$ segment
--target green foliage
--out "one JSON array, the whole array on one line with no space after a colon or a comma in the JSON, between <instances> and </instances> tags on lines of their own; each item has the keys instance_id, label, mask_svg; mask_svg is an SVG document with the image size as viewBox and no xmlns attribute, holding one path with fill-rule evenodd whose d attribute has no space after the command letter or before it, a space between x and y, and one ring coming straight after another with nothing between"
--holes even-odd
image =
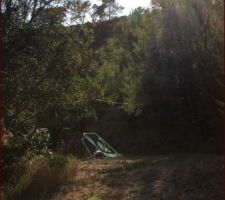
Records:
<instances>
[{"instance_id":1,"label":"green foliage","mask_svg":"<svg viewBox=\"0 0 225 200\"><path fill-rule=\"evenodd\" d=\"M28 151L33 153L35 155L47 155L49 154L49 150L50 134L48 130L49 129L43 128L39 128L41 129L36 129L36 131L31 136L29 139L30 140L29 149Z\"/></svg>"},{"instance_id":2,"label":"green foliage","mask_svg":"<svg viewBox=\"0 0 225 200\"><path fill-rule=\"evenodd\" d=\"M71 15L71 22L75 22L74 21L78 24L84 24L86 17L86 16L88 13L90 9L91 3L88 1L82 0L78 0L76 1L68 1L67 6L70 8L71 12L70 11Z\"/></svg>"},{"instance_id":3,"label":"green foliage","mask_svg":"<svg viewBox=\"0 0 225 200\"><path fill-rule=\"evenodd\" d=\"M214 11L213 3L209 1L204 2L202 1L179 1L173 0L171 1L154 1L155 8L153 11L154 15L150 22L150 32L146 54L143 87L142 94L146 109L155 112L150 116L156 119L160 122L171 123L175 122L189 124L197 122L207 125L214 117L218 118L218 114L215 103L213 103L211 97L220 98L223 96L222 91L222 87L216 83L216 79L221 80L222 71L219 72L221 62L216 55L218 55L218 49L220 52L220 58L223 58L223 43L219 42L219 37L214 37L216 32L215 28L209 22L214 18L206 15L209 10Z\"/></svg>"},{"instance_id":4,"label":"green foliage","mask_svg":"<svg viewBox=\"0 0 225 200\"><path fill-rule=\"evenodd\" d=\"M50 146L54 151L57 145L64 139L63 128L67 127L72 130L74 139L80 137L79 133L88 130L102 130L101 128L117 130L110 138L117 138L125 129L129 134L129 140L135 139L141 126L147 129L151 126L179 127L182 131L180 137L192 135L187 131L187 127L195 127L198 133L199 141L214 138L221 139L223 105L223 68L224 62L223 57L223 30L221 25L224 21L223 4L221 0L214 1L176 0L152 0L152 10L137 8L127 17L116 18L117 13L122 9L115 0L104 0L101 5L92 7L90 2L81 0L60 2L56 6L56 1L52 0L47 1L35 0L25 2L5 0L2 5L4 21L3 33L4 53L3 64L4 123L7 131L12 135L4 146L4 171L5 181L15 184L24 172L24 165L17 161L21 159L26 161L37 155L42 155L50 158L51 166L57 165L63 167L69 164L61 157L51 157ZM85 17L91 13L102 23L85 23ZM71 23L76 25L65 25L65 15L71 16ZM144 130L149 142L154 137L149 130ZM177 134L167 134L168 141ZM44 126L48 129L37 129Z\"/></svg>"},{"instance_id":5,"label":"green foliage","mask_svg":"<svg viewBox=\"0 0 225 200\"><path fill-rule=\"evenodd\" d=\"M3 165L4 183L7 184L15 184L19 177L24 173L25 163L29 160L34 156L38 155L48 157L52 154L49 148L50 139L50 135L47 129L45 128L40 128L32 132L28 135L26 134L9 138L8 141L7 145L4 146L3 155Z\"/></svg>"},{"instance_id":6,"label":"green foliage","mask_svg":"<svg viewBox=\"0 0 225 200\"><path fill-rule=\"evenodd\" d=\"M88 199L89 200L100 200L102 199L96 196L94 196Z\"/></svg>"},{"instance_id":7,"label":"green foliage","mask_svg":"<svg viewBox=\"0 0 225 200\"><path fill-rule=\"evenodd\" d=\"M141 110L142 104L139 99L138 95L140 91L143 69L143 59L145 58L144 51L144 45L147 34L147 27L145 24L146 19L142 15L145 10L137 9L134 13L125 20L115 21L115 25L113 27L113 36L106 40L104 45L97 50L98 60L99 65L101 66L97 72L97 81L100 83L98 84L103 86L102 96L99 96L98 99L102 99L112 105L116 104L121 106L126 112L139 114ZM139 14L139 20L137 23L136 18ZM112 103L117 102L119 103Z\"/></svg>"},{"instance_id":8,"label":"green foliage","mask_svg":"<svg viewBox=\"0 0 225 200\"><path fill-rule=\"evenodd\" d=\"M68 160L63 156L55 155L56 156L52 156L49 160L49 165L50 167L63 168L68 164Z\"/></svg>"},{"instance_id":9,"label":"green foliage","mask_svg":"<svg viewBox=\"0 0 225 200\"><path fill-rule=\"evenodd\" d=\"M117 3L116 0L102 0L101 5L98 5L94 4L93 7L93 12L92 17L94 22L95 21L100 20L98 21L110 20L117 16L117 13L122 11L124 8Z\"/></svg>"}]
</instances>

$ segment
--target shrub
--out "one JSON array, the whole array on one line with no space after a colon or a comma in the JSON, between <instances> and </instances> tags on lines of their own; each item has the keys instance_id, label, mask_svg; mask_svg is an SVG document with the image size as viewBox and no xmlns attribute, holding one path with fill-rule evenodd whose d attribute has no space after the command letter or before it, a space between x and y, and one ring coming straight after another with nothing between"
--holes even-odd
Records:
<instances>
[{"instance_id":1,"label":"shrub","mask_svg":"<svg viewBox=\"0 0 225 200\"><path fill-rule=\"evenodd\" d=\"M46 128L37 128L33 133L29 139L29 142L28 147L29 145L28 151L33 153L35 155L47 155L49 152L49 147L48 149L50 142L50 134L48 129Z\"/></svg>"},{"instance_id":2,"label":"shrub","mask_svg":"<svg viewBox=\"0 0 225 200\"><path fill-rule=\"evenodd\" d=\"M71 156L67 157L56 155L52 155L50 159L43 156L37 156L32 159L27 163L26 168L26 174L22 175L17 183L14 187L8 187L5 192L5 198L10 200L19 199L27 200L44 199L50 196L59 189L60 185L61 185L68 181L71 176L75 175L78 164L78 162L75 158Z\"/></svg>"},{"instance_id":3,"label":"shrub","mask_svg":"<svg viewBox=\"0 0 225 200\"><path fill-rule=\"evenodd\" d=\"M3 175L4 185L15 185L26 170L26 165L28 161L39 155L42 155L46 157L50 157L51 156L51 152L49 148L50 140L50 136L49 132L47 128L41 128L33 129L28 132L30 133L22 134L13 134L8 137L6 142L4 143L3 150Z\"/></svg>"},{"instance_id":4,"label":"shrub","mask_svg":"<svg viewBox=\"0 0 225 200\"><path fill-rule=\"evenodd\" d=\"M49 158L49 165L50 167L63 168L67 165L65 164L68 164L68 159L66 157L59 155L55 155Z\"/></svg>"}]
</instances>

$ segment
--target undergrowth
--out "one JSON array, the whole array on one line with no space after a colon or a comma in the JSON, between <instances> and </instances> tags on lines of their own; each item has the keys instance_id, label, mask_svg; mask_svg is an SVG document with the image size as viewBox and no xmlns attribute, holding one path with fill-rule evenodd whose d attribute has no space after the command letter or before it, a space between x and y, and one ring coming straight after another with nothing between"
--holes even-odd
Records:
<instances>
[{"instance_id":1,"label":"undergrowth","mask_svg":"<svg viewBox=\"0 0 225 200\"><path fill-rule=\"evenodd\" d=\"M21 175L15 185L9 185L5 186L3 195L5 200L43 200L49 197L53 194L58 190L60 186L67 182L72 177L76 174L78 164L78 160L71 156L52 155L51 157L47 158L43 156L35 156L25 164L25 174Z\"/></svg>"}]
</instances>

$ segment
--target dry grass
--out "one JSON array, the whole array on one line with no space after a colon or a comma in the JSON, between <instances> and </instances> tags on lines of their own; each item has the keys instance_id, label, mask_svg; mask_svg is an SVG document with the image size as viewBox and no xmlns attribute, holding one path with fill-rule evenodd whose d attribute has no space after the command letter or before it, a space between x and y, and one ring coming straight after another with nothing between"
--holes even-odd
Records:
<instances>
[{"instance_id":1,"label":"dry grass","mask_svg":"<svg viewBox=\"0 0 225 200\"><path fill-rule=\"evenodd\" d=\"M215 155L208 155L192 154L194 155L165 156L138 158L125 158L109 160L96 160L83 162L78 166L77 174L71 182L63 186L58 194L53 197L52 200L88 200L92 197L96 196L102 200L187 200L222 200L224 195L223 188L223 156Z\"/></svg>"},{"instance_id":2,"label":"dry grass","mask_svg":"<svg viewBox=\"0 0 225 200\"><path fill-rule=\"evenodd\" d=\"M7 187L7 193L5 199L14 200L40 200L48 198L55 192L59 189L60 185L65 184L69 179L75 175L77 170L78 162L75 158L71 157L65 158L61 157L57 157L55 160L58 162L49 162L49 159L39 156L41 157L36 157L31 160L27 164L26 173L22 176L20 178L15 187Z\"/></svg>"}]
</instances>

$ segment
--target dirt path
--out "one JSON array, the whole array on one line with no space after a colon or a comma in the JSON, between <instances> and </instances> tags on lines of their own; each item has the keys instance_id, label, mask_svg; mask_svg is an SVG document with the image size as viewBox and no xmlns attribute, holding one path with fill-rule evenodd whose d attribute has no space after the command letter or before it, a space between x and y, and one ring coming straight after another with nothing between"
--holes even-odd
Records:
<instances>
[{"instance_id":1,"label":"dirt path","mask_svg":"<svg viewBox=\"0 0 225 200\"><path fill-rule=\"evenodd\" d=\"M124 158L112 160L97 160L81 162L76 176L71 178L71 182L62 187L60 191L52 200L87 200L92 196L97 196L104 200L223 200L223 188L223 156L195 155L184 155L180 156L167 156L153 157L131 158Z\"/></svg>"}]
</instances>

